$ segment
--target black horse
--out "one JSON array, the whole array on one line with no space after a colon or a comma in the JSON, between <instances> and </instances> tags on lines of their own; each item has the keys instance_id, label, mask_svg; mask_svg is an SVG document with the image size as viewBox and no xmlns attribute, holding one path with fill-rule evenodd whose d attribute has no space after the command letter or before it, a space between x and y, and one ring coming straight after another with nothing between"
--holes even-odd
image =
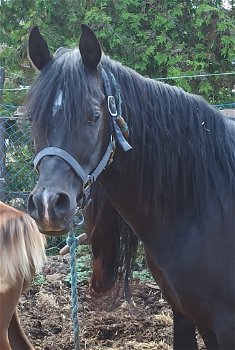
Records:
<instances>
[{"instance_id":1,"label":"black horse","mask_svg":"<svg viewBox=\"0 0 235 350\"><path fill-rule=\"evenodd\" d=\"M197 349L194 327L196 325L208 349L235 350L235 123L221 114L200 97L185 92L181 89L146 78L110 59L102 53L99 42L91 29L83 24L79 48L71 49L60 48L54 57L50 54L47 44L36 27L31 31L29 41L29 55L34 65L41 71L28 96L26 103L26 111L30 115L36 156L35 164L40 174L38 182L28 201L28 211L37 222L41 231L47 234L61 235L69 230L78 203L86 201L90 186L97 180L105 195L128 225L143 243L149 268L174 312L174 349ZM118 242L112 236L112 231L106 230L107 235L98 241L99 248L97 255L104 252ZM105 219L107 200L100 200L100 218ZM102 290L102 285L94 278L97 289ZM121 109L126 122L120 117Z\"/></svg>"}]
</instances>

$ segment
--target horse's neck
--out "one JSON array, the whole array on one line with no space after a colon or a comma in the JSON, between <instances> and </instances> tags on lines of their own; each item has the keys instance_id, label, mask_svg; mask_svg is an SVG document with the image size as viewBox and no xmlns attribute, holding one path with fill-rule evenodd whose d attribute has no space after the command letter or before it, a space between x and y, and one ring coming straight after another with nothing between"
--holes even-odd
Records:
<instances>
[{"instance_id":1,"label":"horse's neck","mask_svg":"<svg viewBox=\"0 0 235 350\"><path fill-rule=\"evenodd\" d=\"M0 224L3 223L3 220L9 219L13 217L20 217L22 214L22 212L2 202L0 202Z\"/></svg>"},{"instance_id":2,"label":"horse's neck","mask_svg":"<svg viewBox=\"0 0 235 350\"><path fill-rule=\"evenodd\" d=\"M3 209L8 207L6 204L0 201L0 209Z\"/></svg>"},{"instance_id":3,"label":"horse's neck","mask_svg":"<svg viewBox=\"0 0 235 350\"><path fill-rule=\"evenodd\" d=\"M111 167L104 172L100 178L100 182L102 187L114 206L122 217L137 234L141 237L141 232L145 232L147 228L147 223L156 220L158 220L158 216L155 211L149 212L143 202L141 205L138 191L136 187L136 183L134 177L126 176L125 169L121 171L122 174L120 179L120 173L118 168L122 166L121 162L116 169Z\"/></svg>"}]
</instances>

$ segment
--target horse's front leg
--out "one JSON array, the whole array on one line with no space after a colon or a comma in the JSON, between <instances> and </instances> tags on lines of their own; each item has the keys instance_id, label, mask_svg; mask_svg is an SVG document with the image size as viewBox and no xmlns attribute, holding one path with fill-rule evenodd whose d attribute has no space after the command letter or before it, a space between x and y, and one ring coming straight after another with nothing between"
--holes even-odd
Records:
<instances>
[{"instance_id":1,"label":"horse's front leg","mask_svg":"<svg viewBox=\"0 0 235 350\"><path fill-rule=\"evenodd\" d=\"M21 326L19 320L17 313L16 309L12 317L9 328L9 338L12 350L34 350L34 348L30 343Z\"/></svg>"},{"instance_id":2,"label":"horse's front leg","mask_svg":"<svg viewBox=\"0 0 235 350\"><path fill-rule=\"evenodd\" d=\"M6 323L4 322L2 322L2 315L0 315L0 349L3 350L12 350L10 346L9 340L8 337L8 328ZM1 308L1 294L0 296L0 310Z\"/></svg>"},{"instance_id":3,"label":"horse's front leg","mask_svg":"<svg viewBox=\"0 0 235 350\"><path fill-rule=\"evenodd\" d=\"M173 309L174 334L174 350L198 350L195 331L195 326L192 320L181 313L176 311ZM164 279L161 276L161 271L157 267L152 258L146 249L145 250L146 262L156 282L162 285L158 282Z\"/></svg>"},{"instance_id":4,"label":"horse's front leg","mask_svg":"<svg viewBox=\"0 0 235 350\"><path fill-rule=\"evenodd\" d=\"M23 284L23 279L21 280L19 279L17 284L9 287L6 283L1 285L0 288L0 349L3 350L12 350L9 339L9 329L13 314L14 314L17 305L22 292ZM4 290L3 288L4 285Z\"/></svg>"},{"instance_id":5,"label":"horse's front leg","mask_svg":"<svg viewBox=\"0 0 235 350\"><path fill-rule=\"evenodd\" d=\"M203 340L207 350L219 350L219 348L215 333L210 330L204 328L199 325L197 325L197 328Z\"/></svg>"},{"instance_id":6,"label":"horse's front leg","mask_svg":"<svg viewBox=\"0 0 235 350\"><path fill-rule=\"evenodd\" d=\"M196 337L195 330L195 326L192 320L181 313L177 311L173 310L174 332L174 350L198 350L197 342Z\"/></svg>"}]
</instances>

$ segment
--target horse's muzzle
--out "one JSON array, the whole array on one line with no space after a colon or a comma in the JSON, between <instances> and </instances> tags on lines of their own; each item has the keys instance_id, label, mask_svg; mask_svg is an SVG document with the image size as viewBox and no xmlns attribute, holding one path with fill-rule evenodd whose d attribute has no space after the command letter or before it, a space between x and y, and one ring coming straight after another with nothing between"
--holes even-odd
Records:
<instances>
[{"instance_id":1,"label":"horse's muzzle","mask_svg":"<svg viewBox=\"0 0 235 350\"><path fill-rule=\"evenodd\" d=\"M28 202L28 210L29 214L33 217L37 224L41 232L50 235L60 235L64 234L69 231L71 225L72 219L75 209L72 209L70 196L67 192L51 190L45 187L40 188L36 189L29 195Z\"/></svg>"}]
</instances>

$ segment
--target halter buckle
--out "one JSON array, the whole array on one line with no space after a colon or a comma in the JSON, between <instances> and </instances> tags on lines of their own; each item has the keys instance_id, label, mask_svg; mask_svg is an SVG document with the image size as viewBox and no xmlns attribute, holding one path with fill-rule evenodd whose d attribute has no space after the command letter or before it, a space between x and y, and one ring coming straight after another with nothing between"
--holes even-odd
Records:
<instances>
[{"instance_id":1,"label":"halter buckle","mask_svg":"<svg viewBox=\"0 0 235 350\"><path fill-rule=\"evenodd\" d=\"M107 99L108 108L109 112L112 117L117 117L118 114L115 100L114 96L110 95L109 95Z\"/></svg>"}]
</instances>

